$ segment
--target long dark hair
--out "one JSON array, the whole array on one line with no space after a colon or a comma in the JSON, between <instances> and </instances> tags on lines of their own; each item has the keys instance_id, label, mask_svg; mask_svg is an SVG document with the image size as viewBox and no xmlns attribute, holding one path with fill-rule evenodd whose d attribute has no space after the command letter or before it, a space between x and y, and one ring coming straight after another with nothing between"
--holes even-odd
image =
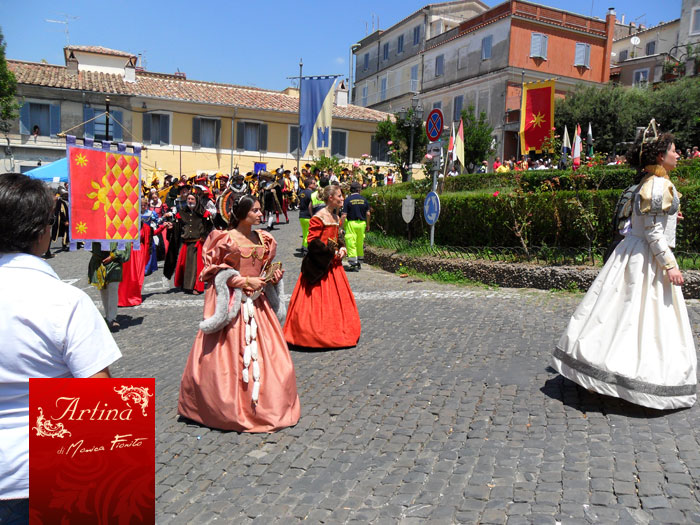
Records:
<instances>
[{"instance_id":1,"label":"long dark hair","mask_svg":"<svg viewBox=\"0 0 700 525\"><path fill-rule=\"evenodd\" d=\"M246 217L256 202L259 202L258 198L252 195L243 195L235 199L232 207L229 219L229 229L234 229L242 219Z\"/></svg>"}]
</instances>

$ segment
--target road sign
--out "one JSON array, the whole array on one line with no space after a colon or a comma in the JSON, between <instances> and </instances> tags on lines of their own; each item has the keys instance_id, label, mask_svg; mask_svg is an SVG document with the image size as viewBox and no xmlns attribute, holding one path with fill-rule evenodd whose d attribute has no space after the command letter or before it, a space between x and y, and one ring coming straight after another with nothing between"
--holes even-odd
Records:
<instances>
[{"instance_id":1,"label":"road sign","mask_svg":"<svg viewBox=\"0 0 700 525\"><path fill-rule=\"evenodd\" d=\"M405 199L402 200L402 208L401 210L403 219L407 224L411 222L414 216L415 212L415 200L408 194Z\"/></svg>"},{"instance_id":2,"label":"road sign","mask_svg":"<svg viewBox=\"0 0 700 525\"><path fill-rule=\"evenodd\" d=\"M434 191L430 191L427 195L424 202L424 210L423 210L425 219L429 226L433 226L437 221L439 217L440 211L440 203L439 196Z\"/></svg>"},{"instance_id":3,"label":"road sign","mask_svg":"<svg viewBox=\"0 0 700 525\"><path fill-rule=\"evenodd\" d=\"M442 140L437 140L439 141L429 143L427 146L427 154L431 155L433 163L434 169L439 169L441 164L442 150Z\"/></svg>"},{"instance_id":4,"label":"road sign","mask_svg":"<svg viewBox=\"0 0 700 525\"><path fill-rule=\"evenodd\" d=\"M439 139L442 133L443 129L443 125L444 119L441 110L436 108L431 111L428 116L426 122L426 133L429 141L433 142Z\"/></svg>"}]
</instances>

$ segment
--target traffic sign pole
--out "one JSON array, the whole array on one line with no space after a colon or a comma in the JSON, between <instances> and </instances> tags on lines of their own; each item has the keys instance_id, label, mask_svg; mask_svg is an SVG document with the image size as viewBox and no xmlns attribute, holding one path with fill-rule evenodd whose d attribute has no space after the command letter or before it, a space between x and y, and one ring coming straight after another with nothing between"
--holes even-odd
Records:
<instances>
[{"instance_id":1,"label":"traffic sign pole","mask_svg":"<svg viewBox=\"0 0 700 525\"><path fill-rule=\"evenodd\" d=\"M441 149L436 161L433 162L433 168L432 191L426 197L424 204L424 215L426 215L426 206L430 206L431 202L436 208L436 216L428 220L431 227L430 232L430 246L434 247L434 237L435 223L439 214L439 199L436 193L437 185L437 179L440 165ZM436 108L429 113L426 122L426 133L430 142L434 142L439 141L441 135L442 135L444 119L441 110Z\"/></svg>"}]
</instances>

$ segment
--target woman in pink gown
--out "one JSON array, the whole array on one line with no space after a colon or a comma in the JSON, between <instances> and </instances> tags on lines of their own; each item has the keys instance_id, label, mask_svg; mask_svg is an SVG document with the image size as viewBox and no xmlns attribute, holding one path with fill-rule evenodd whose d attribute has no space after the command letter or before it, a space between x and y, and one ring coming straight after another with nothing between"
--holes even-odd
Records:
<instances>
[{"instance_id":1,"label":"woman in pink gown","mask_svg":"<svg viewBox=\"0 0 700 525\"><path fill-rule=\"evenodd\" d=\"M262 214L258 200L250 195L233 199L228 216L230 230L213 230L203 245L204 269L198 278L206 283L203 327L209 323L205 330L199 329L182 377L178 407L178 414L212 428L242 432L270 432L295 425L301 415L293 363L277 316L271 304L284 308L277 291L282 287L273 288L261 277L276 254L276 242L270 234L261 230L251 231L251 225L261 223ZM277 284L282 278L283 270L277 269L268 279L269 284ZM226 307L228 312L217 309L217 294L223 294ZM216 321L221 328L212 331L211 321ZM224 279L214 280L219 272Z\"/></svg>"}]
</instances>

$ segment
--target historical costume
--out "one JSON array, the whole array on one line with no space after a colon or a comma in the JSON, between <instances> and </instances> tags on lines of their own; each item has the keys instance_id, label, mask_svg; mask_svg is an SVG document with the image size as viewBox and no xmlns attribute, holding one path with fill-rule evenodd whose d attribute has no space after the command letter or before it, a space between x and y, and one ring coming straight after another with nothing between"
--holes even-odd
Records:
<instances>
[{"instance_id":1,"label":"historical costume","mask_svg":"<svg viewBox=\"0 0 700 525\"><path fill-rule=\"evenodd\" d=\"M174 287L180 287L187 292L200 293L204 291L204 283L197 279L202 270L202 249L203 243L211 229L211 220L209 211L200 211L202 207L198 206L193 208L187 207L175 215L177 228L173 228L178 238L179 245L173 242L174 238L170 237L170 249L180 248L177 254L177 261L174 271ZM164 267L164 276L169 277ZM170 256L170 250L166 262Z\"/></svg>"},{"instance_id":2,"label":"historical costume","mask_svg":"<svg viewBox=\"0 0 700 525\"><path fill-rule=\"evenodd\" d=\"M284 331L286 341L293 345L312 348L339 348L355 346L361 334L361 323L355 300L340 259L337 255L339 223L316 215L310 219L308 239L308 252L302 263L302 270L290 300Z\"/></svg>"},{"instance_id":3,"label":"historical costume","mask_svg":"<svg viewBox=\"0 0 700 525\"><path fill-rule=\"evenodd\" d=\"M184 370L179 395L178 414L213 428L243 432L270 432L296 424L301 414L293 364L275 310L283 316L284 304L281 298L281 286L267 285L263 292L248 296L241 292L248 278L261 276L275 256L276 243L272 236L257 229L259 243L239 243L230 231L213 230L204 244L204 268L199 278L207 283L205 295L204 316Z\"/></svg>"},{"instance_id":4,"label":"historical costume","mask_svg":"<svg viewBox=\"0 0 700 525\"><path fill-rule=\"evenodd\" d=\"M364 259L364 249L363 249L365 233L369 227L370 206L366 198L359 193L360 187L360 183L354 182L350 184L352 193L345 199L343 209L343 216L346 217L343 225L345 232L345 240L347 249L348 259L351 269L355 270L359 270Z\"/></svg>"},{"instance_id":5,"label":"historical costume","mask_svg":"<svg viewBox=\"0 0 700 525\"><path fill-rule=\"evenodd\" d=\"M115 241L110 244L110 251L102 250L100 242L93 242L91 258L88 265L88 281L99 290L105 314L105 319L111 330L115 330L121 328L116 320L118 303L118 290L123 274L123 264L129 260L131 252L131 243L127 244L123 249L118 249L118 245Z\"/></svg>"},{"instance_id":6,"label":"historical costume","mask_svg":"<svg viewBox=\"0 0 700 525\"><path fill-rule=\"evenodd\" d=\"M587 389L628 400L633 403L657 409L669 409L692 406L696 399L696 350L681 287L674 285L682 282L673 252L680 196L661 165L648 165L641 182L626 191L618 217L624 237L614 250L571 319L554 352L553 365L561 374Z\"/></svg>"}]
</instances>

